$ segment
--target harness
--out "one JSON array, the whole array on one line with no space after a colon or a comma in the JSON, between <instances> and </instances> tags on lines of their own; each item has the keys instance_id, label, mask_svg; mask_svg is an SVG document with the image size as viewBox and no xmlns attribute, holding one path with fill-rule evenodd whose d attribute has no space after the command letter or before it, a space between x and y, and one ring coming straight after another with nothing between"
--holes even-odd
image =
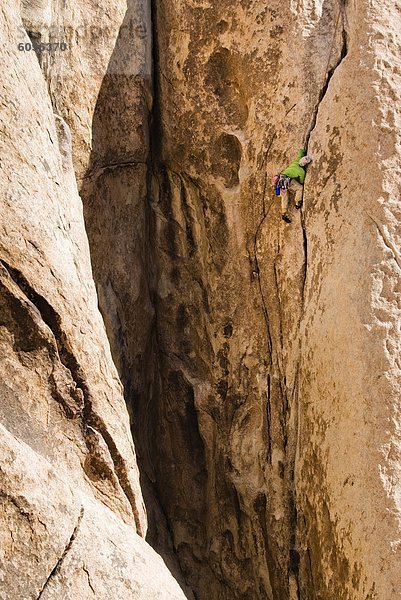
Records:
<instances>
[{"instance_id":1,"label":"harness","mask_svg":"<svg viewBox=\"0 0 401 600\"><path fill-rule=\"evenodd\" d=\"M280 196L281 189L282 190L288 190L290 185L291 179L291 178L281 173L273 176L273 182L276 196Z\"/></svg>"},{"instance_id":2,"label":"harness","mask_svg":"<svg viewBox=\"0 0 401 600\"><path fill-rule=\"evenodd\" d=\"M280 173L278 177L278 181L277 185L283 190L287 190L289 187L291 180L291 178L281 173Z\"/></svg>"}]
</instances>

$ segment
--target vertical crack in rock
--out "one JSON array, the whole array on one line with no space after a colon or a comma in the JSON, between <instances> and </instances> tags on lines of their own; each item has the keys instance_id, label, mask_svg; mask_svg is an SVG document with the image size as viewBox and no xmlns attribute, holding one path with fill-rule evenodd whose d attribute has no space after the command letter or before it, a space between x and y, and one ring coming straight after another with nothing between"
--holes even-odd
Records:
<instances>
[{"instance_id":1,"label":"vertical crack in rock","mask_svg":"<svg viewBox=\"0 0 401 600\"><path fill-rule=\"evenodd\" d=\"M67 417L71 419L75 418L83 410L82 401L84 394L82 388L71 370L63 348L60 342L60 336L56 334L55 316L55 312L45 299L35 292L25 279L21 272L11 266L2 259L0 263L7 275L17 286L29 303L36 308L42 321L48 326L53 335L54 344L47 343L50 356L54 361L56 353L61 363L68 371L74 384L75 388L68 390L75 401L74 405L66 399L66 394L60 393L55 376L54 367L50 377L50 381L52 389L52 395L57 402L61 405ZM27 313L29 308L21 305L21 309ZM38 338L42 336L37 332Z\"/></svg>"},{"instance_id":2,"label":"vertical crack in rock","mask_svg":"<svg viewBox=\"0 0 401 600\"><path fill-rule=\"evenodd\" d=\"M106 425L99 415L94 412L92 405L92 395L89 390L80 365L71 348L66 335L61 326L61 318L45 298L35 291L21 272L1 259L0 264L5 268L11 278L30 302L36 307L44 323L48 326L52 333L56 344L60 361L64 367L68 370L75 385L74 391L83 402L80 424L85 441L87 441L87 425L97 430L102 436L109 451L119 483L132 509L137 530L139 534L143 533L135 494L130 485L124 458L120 454ZM55 381L53 391L56 400L60 401L68 418L75 418L77 414L58 391ZM88 441L88 450L91 445Z\"/></svg>"},{"instance_id":3,"label":"vertical crack in rock","mask_svg":"<svg viewBox=\"0 0 401 600\"><path fill-rule=\"evenodd\" d=\"M298 519L295 483L296 454L297 452L299 432L299 375L300 365L298 361L294 378L294 386L291 400L291 404L295 412L293 426L294 438L293 442L289 447L287 453L289 465L288 486L288 498L289 524L290 533L289 540L290 545L289 550L289 582L294 581L296 596L297 600L301 599L300 592L301 588L299 578L299 573L300 555L297 546L297 523Z\"/></svg>"},{"instance_id":4,"label":"vertical crack in rock","mask_svg":"<svg viewBox=\"0 0 401 600\"><path fill-rule=\"evenodd\" d=\"M159 59L159 52L157 16L157 0L150 0L152 35L152 72L151 83L153 98L152 109L150 115L150 130L149 175L153 175L153 170L159 161L161 145L157 140L161 140L162 132L162 122L160 102L160 91L159 74L164 76L161 71ZM151 181L149 181L148 194L150 193L151 187Z\"/></svg>"},{"instance_id":5,"label":"vertical crack in rock","mask_svg":"<svg viewBox=\"0 0 401 600\"><path fill-rule=\"evenodd\" d=\"M96 597L96 593L92 583L89 571L85 566L83 566L83 570L87 576L88 584L94 596Z\"/></svg>"},{"instance_id":6,"label":"vertical crack in rock","mask_svg":"<svg viewBox=\"0 0 401 600\"><path fill-rule=\"evenodd\" d=\"M267 376L267 400L266 404L267 422L267 437L268 435L267 444L267 450L268 462L272 465L272 448L271 429L272 425L271 420L272 422L271 409L271 376L269 373Z\"/></svg>"},{"instance_id":7,"label":"vertical crack in rock","mask_svg":"<svg viewBox=\"0 0 401 600\"><path fill-rule=\"evenodd\" d=\"M303 252L304 258L301 287L302 309L305 301L305 289L307 277L308 255L308 242L305 221L305 217L302 209L301 216L301 222L303 241Z\"/></svg>"},{"instance_id":8,"label":"vertical crack in rock","mask_svg":"<svg viewBox=\"0 0 401 600\"><path fill-rule=\"evenodd\" d=\"M75 527L62 554L47 578L42 588L37 597L37 600L40 600L47 587L53 578L57 576L66 557L72 547L73 543L77 536L79 531L80 525L84 515L84 508L81 506L80 512Z\"/></svg>"},{"instance_id":9,"label":"vertical crack in rock","mask_svg":"<svg viewBox=\"0 0 401 600\"><path fill-rule=\"evenodd\" d=\"M173 541L173 528L162 500L163 492L155 472L157 467L154 463L154 420L157 407L150 404L157 394L161 376L161 365L164 353L159 334L159 312L156 294L157 283L155 279L156 258L157 248L154 242L154 194L158 193L159 176L168 180L167 169L161 164L162 123L160 89L160 76L167 80L160 68L157 15L157 0L149 0L152 44L151 45L151 75L150 82L152 98L151 108L148 115L149 129L149 150L147 160L146 185L145 222L146 233L145 238L145 250L148 267L146 271L146 281L153 312L146 353L149 358L143 371L141 397L127 399L133 409L133 432L137 454L137 459L141 474L142 491L148 512L148 529L147 540L164 559L168 567L182 587L189 598L193 597L191 591L186 587L176 547ZM159 538L167 538L167 551ZM139 429L134 426L140 422Z\"/></svg>"},{"instance_id":10,"label":"vertical crack in rock","mask_svg":"<svg viewBox=\"0 0 401 600\"><path fill-rule=\"evenodd\" d=\"M269 317L263 291L261 279L261 272L258 259L258 249L259 237L270 210L273 205L273 201L266 211L265 201L267 186L267 171L266 167L269 154L277 134L277 132L274 132L264 156L263 162L265 169L265 175L262 196L262 203L263 211L262 216L254 235L253 252L252 262L254 262L253 273L256 277L260 296L268 341L268 345L269 357L271 357L272 351L272 340L270 328Z\"/></svg>"},{"instance_id":11,"label":"vertical crack in rock","mask_svg":"<svg viewBox=\"0 0 401 600\"><path fill-rule=\"evenodd\" d=\"M347 55L348 51L348 45L346 25L345 0L339 0L339 9L335 27L326 69L325 74L325 80L321 89L315 109L313 113L311 123L305 138L305 143L304 145L307 152L311 135L316 126L320 106L326 95L329 88L330 83L335 72ZM341 19L342 21L342 44L340 54L334 66L330 68L329 67L333 49L339 25Z\"/></svg>"},{"instance_id":12,"label":"vertical crack in rock","mask_svg":"<svg viewBox=\"0 0 401 600\"><path fill-rule=\"evenodd\" d=\"M265 200L267 184L267 170L265 165L265 176L262 203L263 213L255 233L253 250L255 259L255 271L258 278L258 289L262 302L262 306L267 334L269 359L266 415L267 413L267 460L270 465L272 478L277 476L282 488L280 494L282 501L282 505L279 509L283 509L287 516L285 520L289 523L294 521L293 514L295 506L288 482L289 477L288 470L293 469L291 460L287 460L290 449L289 423L290 409L285 371L282 362L282 351L284 344L282 324L283 318L281 307L279 274L276 259L273 260L272 271L272 295L277 298L278 305L276 318L278 330L277 348L274 347L268 308L264 293L258 258L258 246L266 220L275 202L275 197L267 208ZM269 556L267 560L267 566L273 589L274 597L281 598L286 597L288 589L287 577L285 573L286 565L291 572L296 562L293 549L288 549L288 559L282 547L288 535L288 531L293 528L290 524L275 528L274 519L274 510L278 507L274 501L268 512L267 525L263 530L265 543ZM281 447L286 458L285 462L279 461L277 473L272 461L273 453L273 445ZM264 164L266 161L277 134L275 131L264 157ZM296 106L294 105L287 111L287 115ZM281 251L277 246L276 255ZM272 390L272 383L275 389Z\"/></svg>"},{"instance_id":13,"label":"vertical crack in rock","mask_svg":"<svg viewBox=\"0 0 401 600\"><path fill-rule=\"evenodd\" d=\"M347 20L346 13L345 0L339 0L339 7L326 68L325 79L318 98L309 128L305 137L304 147L307 154L311 136L317 124L319 111L321 105L326 95L335 72L341 64L348 52L348 43L346 25ZM294 396L297 414L295 426L296 432L296 441L292 458L291 459L291 480L289 490L289 495L291 530L290 565L290 570L295 578L297 599L301 600L301 587L299 576L300 553L297 549L297 532L298 526L295 480L295 466L296 466L299 431L299 410L300 362L298 362L296 369ZM301 211L301 222L303 242L304 264L301 285L301 296L302 304L301 309L300 324L304 310L305 300L305 290L307 279L308 257L308 242L304 211L305 201ZM332 53L335 42L340 20L342 21L341 43L341 47L339 55L333 67L329 68ZM313 583L313 572L309 550L308 555L310 576Z\"/></svg>"},{"instance_id":14,"label":"vertical crack in rock","mask_svg":"<svg viewBox=\"0 0 401 600\"><path fill-rule=\"evenodd\" d=\"M311 557L310 549L308 548L306 549L307 559L307 567L313 591L314 596L312 597L315 597L315 588L313 572L313 567Z\"/></svg>"},{"instance_id":15,"label":"vertical crack in rock","mask_svg":"<svg viewBox=\"0 0 401 600\"><path fill-rule=\"evenodd\" d=\"M384 244L390 251L394 260L401 271L401 256L396 247L389 237L385 232L383 226L379 225L379 223L370 215L368 215L371 220L375 224L378 231Z\"/></svg>"}]
</instances>

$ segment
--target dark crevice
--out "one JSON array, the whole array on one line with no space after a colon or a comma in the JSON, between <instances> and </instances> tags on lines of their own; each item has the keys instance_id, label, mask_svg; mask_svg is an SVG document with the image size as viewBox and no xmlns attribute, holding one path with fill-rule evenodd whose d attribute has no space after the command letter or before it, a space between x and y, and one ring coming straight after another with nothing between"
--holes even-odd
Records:
<instances>
[{"instance_id":1,"label":"dark crevice","mask_svg":"<svg viewBox=\"0 0 401 600\"><path fill-rule=\"evenodd\" d=\"M258 288L261 300L262 305L262 309L265 323L267 338L268 344L269 360L271 360L272 352L272 339L270 329L270 325L266 302L264 296L260 275L258 278ZM260 273L260 270L257 258L255 255L256 263L256 268L258 273Z\"/></svg>"},{"instance_id":2,"label":"dark crevice","mask_svg":"<svg viewBox=\"0 0 401 600\"><path fill-rule=\"evenodd\" d=\"M129 482L125 461L119 452L103 420L92 409L92 397L87 384L85 376L71 348L61 324L62 319L45 298L34 289L20 271L1 260L0 262L8 272L10 276L27 298L37 309L44 323L48 326L52 333L58 350L58 356L62 365L68 370L75 385L75 391L76 399L82 403L82 411L81 428L85 441L87 436L85 427L90 426L101 434L108 448L120 485L128 500L132 509L138 532L143 532L134 493ZM55 399L61 402L67 416L73 418L77 414L59 391L52 372L50 381L54 383L53 390ZM88 450L90 451L91 446L88 440Z\"/></svg>"},{"instance_id":3,"label":"dark crevice","mask_svg":"<svg viewBox=\"0 0 401 600\"><path fill-rule=\"evenodd\" d=\"M281 409L279 413L279 422L281 433L281 437L283 445L283 450L285 454L287 449L288 443L288 433L286 423L287 400L286 389L286 384L285 377L283 381L279 368L278 367L279 377L279 396L281 400L282 404Z\"/></svg>"},{"instance_id":4,"label":"dark crevice","mask_svg":"<svg viewBox=\"0 0 401 600\"><path fill-rule=\"evenodd\" d=\"M157 25L157 0L150 0L151 12L152 34L152 76L153 98L152 108L150 118L150 145L149 160L151 173L160 161L161 157L162 124L161 109L161 88L159 78L161 71L159 57L159 49Z\"/></svg>"},{"instance_id":5,"label":"dark crevice","mask_svg":"<svg viewBox=\"0 0 401 600\"><path fill-rule=\"evenodd\" d=\"M298 442L299 396L299 387L300 365L298 361L294 378L294 385L291 404L291 410L295 410L295 415L293 425L294 438L286 450L286 454L288 458L287 497L289 521L290 544L289 553L289 576L292 574L295 579L297 590L297 599L300 600L301 596L300 573L300 554L297 548L298 516L296 492L295 479L296 458Z\"/></svg>"},{"instance_id":6,"label":"dark crevice","mask_svg":"<svg viewBox=\"0 0 401 600\"><path fill-rule=\"evenodd\" d=\"M267 427L267 458L269 463L272 464L272 455L271 422L272 417L271 414L271 377L269 373L267 376L267 401L266 405Z\"/></svg>"},{"instance_id":7,"label":"dark crevice","mask_svg":"<svg viewBox=\"0 0 401 600\"><path fill-rule=\"evenodd\" d=\"M51 387L51 396L63 409L65 414L68 419L75 419L81 415L83 404L83 394L82 389L76 386L74 390L70 388L69 392L76 402L73 404L66 399L66 395L61 392L59 387L55 373L54 367L52 372L49 376L49 383Z\"/></svg>"},{"instance_id":8,"label":"dark crevice","mask_svg":"<svg viewBox=\"0 0 401 600\"><path fill-rule=\"evenodd\" d=\"M80 526L84 513L84 509L85 508L81 507L80 513L76 524L67 544L62 554L58 560L56 564L47 578L42 588L37 597L37 600L40 600L47 587L53 578L57 575L60 570L61 566L72 546L75 539L76 539Z\"/></svg>"},{"instance_id":9,"label":"dark crevice","mask_svg":"<svg viewBox=\"0 0 401 600\"><path fill-rule=\"evenodd\" d=\"M150 403L157 393L155 386L160 385L160 363L163 353L158 333L158 307L155 280L156 275L154 270L156 249L154 241L155 216L153 212L154 197L157 187L170 186L167 169L163 168L161 159L162 149L163 129L161 111L161 93L160 76L164 76L160 70L157 22L157 0L150 0L152 40L151 46L152 58L152 73L151 77L152 103L149 113L149 147L146 180L147 195L145 209L146 245L145 250L149 266L146 270L147 286L150 302L153 308L152 324L150 328L148 354L152 357L148 362L143 377L142 398L137 397L135 403L132 397L127 397L127 403L132 407L133 415L132 433L135 441L142 491L148 512L149 526L146 540L161 555L188 598L194 598L193 592L187 586L181 567L178 553L173 541L173 531L163 500L163 491L160 487L159 478L153 473L156 466L153 461L154 454L151 450L154 444L154 431L150 423L151 415ZM147 417L146 427L148 431L143 431L143 423L139 423L140 431L135 426L142 417L144 409ZM159 543L164 534L167 538L167 548ZM165 250L171 256L176 255L175 247ZM183 229L176 221L174 225L180 227L191 239L191 231ZM175 174L180 178L181 186L185 185L180 172ZM185 190L182 195L182 200L185 204ZM186 214L188 228L190 216ZM169 238L173 244L174 235Z\"/></svg>"},{"instance_id":10,"label":"dark crevice","mask_svg":"<svg viewBox=\"0 0 401 600\"><path fill-rule=\"evenodd\" d=\"M272 354L272 341L270 329L270 325L266 302L264 296L261 279L261 271L259 266L257 245L258 245L260 232L273 204L270 205L268 210L266 212L265 204L265 200L267 181L267 169L266 172L262 196L262 200L263 214L254 235L253 246L253 255L250 259L252 267L252 274L257 281L258 289L261 301L267 336L268 344L269 358ZM264 157L264 161L265 167L269 153L277 133L274 133Z\"/></svg>"},{"instance_id":11,"label":"dark crevice","mask_svg":"<svg viewBox=\"0 0 401 600\"><path fill-rule=\"evenodd\" d=\"M42 70L43 57L43 53L38 50L34 49L39 47L42 41L42 36L40 32L34 32L26 30L26 32L31 42L34 54L36 54L37 59Z\"/></svg>"},{"instance_id":12,"label":"dark crevice","mask_svg":"<svg viewBox=\"0 0 401 600\"><path fill-rule=\"evenodd\" d=\"M96 597L96 593L91 581L90 574L88 570L85 566L83 566L83 570L87 576L88 582L88 584L94 596Z\"/></svg>"},{"instance_id":13,"label":"dark crevice","mask_svg":"<svg viewBox=\"0 0 401 600\"><path fill-rule=\"evenodd\" d=\"M338 15L334 30L332 45L335 43L338 28L340 20L342 20L341 47L339 55L335 65L328 70L313 113L312 121L305 138L304 147L307 155L311 136L316 126L320 107L328 91L335 72L348 54L348 42L346 28L346 23L345 0L340 0ZM291 533L290 556L289 567L295 578L297 586L297 599L301 600L301 589L299 568L300 562L300 555L297 549L297 538L298 528L297 505L295 485L295 468L298 439L296 439L291 460L291 467L289 487L290 533ZM302 209L300 222L302 229L302 238L304 259L301 282L301 319L304 310L305 302L305 291L307 279L308 259L308 240L305 219L304 209ZM293 404L296 408L297 412L294 425L296 432L299 427L298 418L299 409L300 363L298 360L296 371L293 398ZM310 553L308 548L306 553L309 561L308 567L313 589L313 574ZM330 62L332 49L331 47L328 59L328 67Z\"/></svg>"},{"instance_id":14,"label":"dark crevice","mask_svg":"<svg viewBox=\"0 0 401 600\"><path fill-rule=\"evenodd\" d=\"M265 174L264 179L262 194L262 217L255 234L256 239L264 221L267 216L270 209L266 212L266 208L265 204L267 187L268 176L267 163L268 157L274 142L277 135L277 131L275 131L272 136L268 146L263 156L262 163L262 170Z\"/></svg>"},{"instance_id":15,"label":"dark crevice","mask_svg":"<svg viewBox=\"0 0 401 600\"><path fill-rule=\"evenodd\" d=\"M163 356L170 356L164 349L159 335L160 327L160 308L157 295L157 263L155 255L161 248L155 246L155 231L156 223L155 204L160 194L160 201L172 197L170 172L178 177L181 190L181 207L185 221L184 226L174 220L171 207L162 205L162 209L167 211L166 253L173 258L180 259L177 243L176 227L184 234L188 245L190 257L196 253L196 236L194 231L192 208L188 202L186 180L190 178L192 184L199 188L198 183L182 172L175 170L168 164L163 164L162 150L164 129L161 111L162 97L161 74L159 57L158 0L151 0L152 46L152 87L153 101L149 119L149 152L147 176L146 230L146 249L149 266L147 270L147 282L150 300L154 309L153 324L149 352L152 357L143 376L142 396L133 407L133 433L138 453L138 463L140 468L142 488L148 511L149 527L146 539L163 558L187 597L192 599L197 597L188 569L186 554L189 550L185 544L174 545L174 519L171 515L171 508L167 493L168 485L160 471L160 462L155 433L162 434L157 417L163 396L168 410L178 418L177 411L169 407L169 389L174 386L172 381L164 381L162 376L167 370L162 366ZM177 443L189 448L197 439L199 452L205 453L199 431L198 414L192 398L181 416L182 438ZM210 312L206 288L198 278L194 277L201 290L205 311ZM140 420L153 402L149 420L148 431L144 433ZM194 492L188 491L196 496L196 487L205 485L197 482L194 475ZM179 369L169 375L179 378ZM206 461L194 458L198 466ZM180 260L180 269L186 269L184 262ZM176 387L181 388L181 383L177 379ZM199 562L193 555L192 561ZM202 477L207 476L204 469ZM180 170L181 165L175 163Z\"/></svg>"},{"instance_id":16,"label":"dark crevice","mask_svg":"<svg viewBox=\"0 0 401 600\"><path fill-rule=\"evenodd\" d=\"M278 353L281 357L284 344L283 329L283 317L281 307L282 309L282 304L280 296L280 292L279 277L277 266L277 253L273 263L273 269L275 292L275 297L277 298L278 312L279 331L280 349L279 347L280 352ZM280 379L282 376L281 369L280 365L278 365L280 373Z\"/></svg>"},{"instance_id":17,"label":"dark crevice","mask_svg":"<svg viewBox=\"0 0 401 600\"><path fill-rule=\"evenodd\" d=\"M10 276L24 294L37 309L42 319L52 332L57 345L58 350L61 363L69 370L77 386L80 387L79 377L74 377L74 373L80 368L73 354L68 348L66 336L61 327L61 318L45 298L35 291L21 272L7 263L3 259L0 262L8 272Z\"/></svg>"},{"instance_id":18,"label":"dark crevice","mask_svg":"<svg viewBox=\"0 0 401 600\"><path fill-rule=\"evenodd\" d=\"M342 44L339 57L334 66L330 68L325 76L325 80L319 95L318 100L313 115L312 121L306 136L304 145L307 152L311 135L316 126L320 106L329 89L330 83L335 72L342 62L348 53L348 42L346 29L345 25L346 21L345 6L344 0L340 0L339 11L333 39L334 44L340 18L342 18ZM330 63L331 53L331 48L328 60Z\"/></svg>"},{"instance_id":19,"label":"dark crevice","mask_svg":"<svg viewBox=\"0 0 401 600\"><path fill-rule=\"evenodd\" d=\"M174 534L170 520L164 506L160 500L162 494L157 481L151 482L148 478L147 485L150 494L156 499L160 513L155 520L158 526L164 526L168 541L168 548L169 552L167 553L158 547L158 535L157 526L152 536L150 528L146 540L162 557L170 571L180 586L183 593L189 600L193 600L197 597L195 591L189 587L183 572L180 560L178 549L173 542Z\"/></svg>"},{"instance_id":20,"label":"dark crevice","mask_svg":"<svg viewBox=\"0 0 401 600\"><path fill-rule=\"evenodd\" d=\"M60 377L60 372L56 365L61 362L57 345L54 335L48 335L41 328L35 316L36 310L42 322L45 322L36 304L30 300L18 284L15 271L13 276L10 266L4 261L0 261L1 269L13 283L17 285L24 296L20 297L10 290L6 284L1 283L2 295L8 307L10 323L7 318L3 318L2 322L8 329L13 328L13 347L23 361L24 355L42 347L46 348L53 367L51 372L48 376L49 391L54 399L61 407L67 418L74 419L82 413L83 401L83 393L68 371L71 381L64 377Z\"/></svg>"},{"instance_id":21,"label":"dark crevice","mask_svg":"<svg viewBox=\"0 0 401 600\"><path fill-rule=\"evenodd\" d=\"M315 586L313 574L313 567L312 562L311 553L309 548L306 549L307 561L308 559L307 569L309 573L310 582L314 593L315 595Z\"/></svg>"},{"instance_id":22,"label":"dark crevice","mask_svg":"<svg viewBox=\"0 0 401 600\"><path fill-rule=\"evenodd\" d=\"M305 301L305 289L307 277L308 257L308 242L303 211L301 214L301 222L303 241L303 252L304 258L302 274L301 288L301 292L302 308Z\"/></svg>"},{"instance_id":23,"label":"dark crevice","mask_svg":"<svg viewBox=\"0 0 401 600\"><path fill-rule=\"evenodd\" d=\"M135 493L131 486L128 475L129 468L118 450L113 438L103 421L93 412L91 406L87 404L87 409L84 413L86 423L98 431L104 439L110 454L119 483L131 507L135 521L137 533L140 535L144 534L139 514Z\"/></svg>"},{"instance_id":24,"label":"dark crevice","mask_svg":"<svg viewBox=\"0 0 401 600\"><path fill-rule=\"evenodd\" d=\"M48 326L52 333L56 344L59 359L62 365L68 370L75 385L74 398L79 406L82 402L82 396L85 396L84 387L76 372L78 367L76 359L73 355L67 348L67 343L65 335L61 328L61 320L59 316L46 299L35 291L20 271L9 265L5 260L0 260L0 264L5 268L10 277L23 293L25 296L38 311L43 322ZM65 399L58 389L54 371L50 375L50 381L55 399L61 403L66 413L67 417L72 418L76 416L76 411L70 405L66 403ZM49 349L51 358L55 358L56 349Z\"/></svg>"},{"instance_id":25,"label":"dark crevice","mask_svg":"<svg viewBox=\"0 0 401 600\"><path fill-rule=\"evenodd\" d=\"M258 259L258 245L260 233L271 209L274 203L274 199L266 211L265 201L267 188L267 160L277 134L275 131L271 138L268 146L263 156L262 162L262 166L265 174L262 193L262 216L256 229L253 242L253 254L250 258L252 277L257 283L265 325L268 344L268 358L271 369L272 363L272 359L273 345L270 327L270 321L266 301L264 295L261 278L261 271ZM271 402L271 377L268 373L267 388L267 398L266 411L268 432L267 449L267 455L270 463L272 459L272 425ZM296 106L293 105L290 110Z\"/></svg>"},{"instance_id":26,"label":"dark crevice","mask_svg":"<svg viewBox=\"0 0 401 600\"><path fill-rule=\"evenodd\" d=\"M91 179L91 178L100 176L105 172L111 170L141 165L147 165L149 162L137 159L132 160L128 160L111 163L103 165L99 165L99 166L87 171L82 179L83 180Z\"/></svg>"}]
</instances>

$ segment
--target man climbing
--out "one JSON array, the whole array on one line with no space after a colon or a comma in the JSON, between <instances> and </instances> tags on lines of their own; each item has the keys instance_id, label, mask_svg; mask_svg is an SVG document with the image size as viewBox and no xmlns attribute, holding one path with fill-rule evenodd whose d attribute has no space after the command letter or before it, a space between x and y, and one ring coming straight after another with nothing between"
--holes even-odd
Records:
<instances>
[{"instance_id":1,"label":"man climbing","mask_svg":"<svg viewBox=\"0 0 401 600\"><path fill-rule=\"evenodd\" d=\"M288 214L289 198L289 193L294 191L295 201L295 206L298 210L302 204L303 186L306 173L304 167L311 162L311 158L306 155L306 151L303 149L299 149L296 159L279 175L280 181L284 183L280 187L283 193L281 199L282 219L288 223L292 223Z\"/></svg>"}]
</instances>

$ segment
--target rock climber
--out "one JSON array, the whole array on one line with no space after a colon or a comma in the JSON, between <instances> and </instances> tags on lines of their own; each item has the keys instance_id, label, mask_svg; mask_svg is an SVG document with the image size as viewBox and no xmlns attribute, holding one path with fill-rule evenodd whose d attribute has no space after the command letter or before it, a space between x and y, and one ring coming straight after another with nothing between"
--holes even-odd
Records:
<instances>
[{"instance_id":1,"label":"rock climber","mask_svg":"<svg viewBox=\"0 0 401 600\"><path fill-rule=\"evenodd\" d=\"M298 210L302 206L303 186L306 173L304 167L311 162L311 158L306 155L306 151L304 149L300 149L295 160L283 171L279 174L279 184L282 192L281 199L282 218L286 223L291 223L291 219L288 214L289 198L289 193L293 191L295 198L295 206Z\"/></svg>"}]
</instances>

